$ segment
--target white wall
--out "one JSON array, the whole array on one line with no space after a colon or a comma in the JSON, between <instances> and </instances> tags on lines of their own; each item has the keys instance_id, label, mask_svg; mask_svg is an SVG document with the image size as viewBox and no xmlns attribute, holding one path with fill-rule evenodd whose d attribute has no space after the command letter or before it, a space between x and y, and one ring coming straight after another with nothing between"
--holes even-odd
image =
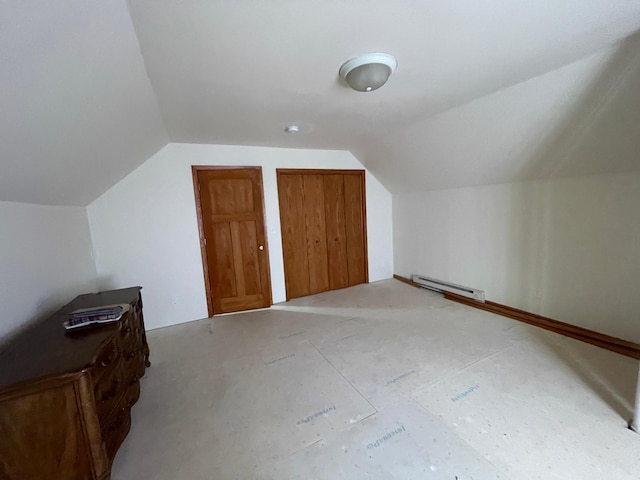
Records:
<instances>
[{"instance_id":1,"label":"white wall","mask_svg":"<svg viewBox=\"0 0 640 480\"><path fill-rule=\"evenodd\" d=\"M96 270L94 265L86 209L79 207L56 207L8 202L0 202L0 304L2 308L0 319L0 339L5 338L28 322L49 314L79 294L95 291Z\"/></svg>"},{"instance_id":2,"label":"white wall","mask_svg":"<svg viewBox=\"0 0 640 480\"><path fill-rule=\"evenodd\" d=\"M285 300L285 290L276 177L276 168L364 169L362 165L349 152L233 146L182 144L170 144L87 207L101 289L142 285L145 308L145 323L149 329L206 317L207 311L192 178L191 165L262 165L273 300L275 304ZM366 181L368 246L369 254L369 281L392 277L393 269L391 194L367 171Z\"/></svg>"},{"instance_id":3,"label":"white wall","mask_svg":"<svg viewBox=\"0 0 640 480\"><path fill-rule=\"evenodd\" d=\"M624 175L605 175L393 195L395 271L402 276L418 273L486 290L488 299L640 343L640 173Z\"/></svg>"}]
</instances>

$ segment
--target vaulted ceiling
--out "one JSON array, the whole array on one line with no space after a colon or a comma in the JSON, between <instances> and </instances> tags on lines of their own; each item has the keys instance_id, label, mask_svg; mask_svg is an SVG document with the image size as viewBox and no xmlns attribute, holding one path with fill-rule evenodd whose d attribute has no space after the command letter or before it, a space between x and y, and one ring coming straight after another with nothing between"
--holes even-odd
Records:
<instances>
[{"instance_id":1,"label":"vaulted ceiling","mask_svg":"<svg viewBox=\"0 0 640 480\"><path fill-rule=\"evenodd\" d=\"M55 0L0 0L0 200L85 206L170 141L351 150L392 192L444 188L559 176L640 170L640 39L640 0L489 0L485 1L301 0ZM368 51L385 51L398 57L399 69L382 89L369 93L355 93L339 81L337 71L344 60ZM289 136L283 130L287 124L301 124L303 133Z\"/></svg>"}]
</instances>

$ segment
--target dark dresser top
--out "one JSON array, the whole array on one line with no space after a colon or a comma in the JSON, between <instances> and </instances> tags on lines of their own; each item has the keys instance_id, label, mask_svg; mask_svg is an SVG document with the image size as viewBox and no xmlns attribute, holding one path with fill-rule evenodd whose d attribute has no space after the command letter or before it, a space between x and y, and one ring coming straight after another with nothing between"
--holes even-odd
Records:
<instances>
[{"instance_id":1,"label":"dark dresser top","mask_svg":"<svg viewBox=\"0 0 640 480\"><path fill-rule=\"evenodd\" d=\"M104 305L125 303L129 304L137 300L141 287L132 287L124 289L114 290L91 294L80 295L49 318L34 323L17 335L0 345L0 390L19 383L47 376L83 370L91 365L101 345L110 338L119 327L119 322L94 326L68 331L62 326L69 313L77 309L94 307Z\"/></svg>"}]
</instances>

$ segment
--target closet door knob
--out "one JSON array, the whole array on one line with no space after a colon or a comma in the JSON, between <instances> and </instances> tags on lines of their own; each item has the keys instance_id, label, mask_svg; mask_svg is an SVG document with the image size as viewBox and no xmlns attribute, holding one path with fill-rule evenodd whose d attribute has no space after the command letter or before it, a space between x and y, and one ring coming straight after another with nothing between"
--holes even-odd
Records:
<instances>
[{"instance_id":1,"label":"closet door knob","mask_svg":"<svg viewBox=\"0 0 640 480\"><path fill-rule=\"evenodd\" d=\"M258 247L260 251L263 251L264 250L264 246L262 245L261 245Z\"/></svg>"}]
</instances>

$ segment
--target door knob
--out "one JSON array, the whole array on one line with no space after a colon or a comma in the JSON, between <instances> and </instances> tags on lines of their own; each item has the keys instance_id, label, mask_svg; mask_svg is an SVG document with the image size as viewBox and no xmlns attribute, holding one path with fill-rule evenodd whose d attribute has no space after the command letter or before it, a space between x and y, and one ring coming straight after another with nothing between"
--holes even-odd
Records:
<instances>
[{"instance_id":1,"label":"door knob","mask_svg":"<svg viewBox=\"0 0 640 480\"><path fill-rule=\"evenodd\" d=\"M264 246L262 245L261 245L258 247L260 251L263 251L264 250Z\"/></svg>"}]
</instances>

